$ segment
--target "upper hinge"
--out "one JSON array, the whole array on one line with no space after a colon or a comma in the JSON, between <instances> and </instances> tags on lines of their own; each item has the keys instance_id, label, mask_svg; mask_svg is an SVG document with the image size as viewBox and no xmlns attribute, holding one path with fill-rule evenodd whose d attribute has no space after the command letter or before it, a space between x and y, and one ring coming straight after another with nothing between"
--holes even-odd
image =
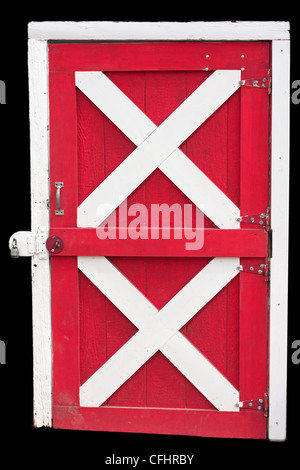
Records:
<instances>
[{"instance_id":1,"label":"upper hinge","mask_svg":"<svg viewBox=\"0 0 300 470\"><path fill-rule=\"evenodd\" d=\"M262 411L266 417L268 416L269 400L268 395L269 394L265 393L263 398L262 398L251 400L240 401L239 403L239 407L258 411Z\"/></svg>"},{"instance_id":2,"label":"upper hinge","mask_svg":"<svg viewBox=\"0 0 300 470\"><path fill-rule=\"evenodd\" d=\"M258 88L263 88L267 89L269 95L271 92L271 72L272 71L268 70L266 76L262 77L254 78L248 78L240 81L239 84L242 86L246 86Z\"/></svg>"},{"instance_id":3,"label":"upper hinge","mask_svg":"<svg viewBox=\"0 0 300 470\"><path fill-rule=\"evenodd\" d=\"M9 246L11 257L16 258L37 255L40 260L47 259L49 256L46 247L46 243L47 235L46 230L40 228L36 233L28 231L22 231L16 232L10 237L9 242Z\"/></svg>"},{"instance_id":4,"label":"upper hinge","mask_svg":"<svg viewBox=\"0 0 300 470\"><path fill-rule=\"evenodd\" d=\"M268 231L270 230L270 209L271 208L267 207L266 211L262 213L258 214L254 214L241 216L237 219L240 222L247 223L255 225L258 225Z\"/></svg>"}]
</instances>

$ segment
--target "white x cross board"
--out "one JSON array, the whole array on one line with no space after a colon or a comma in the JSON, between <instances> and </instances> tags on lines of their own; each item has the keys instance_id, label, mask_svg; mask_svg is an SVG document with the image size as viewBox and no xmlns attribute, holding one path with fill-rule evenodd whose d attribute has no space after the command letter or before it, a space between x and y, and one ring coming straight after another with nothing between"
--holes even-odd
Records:
<instances>
[{"instance_id":1,"label":"white x cross board","mask_svg":"<svg viewBox=\"0 0 300 470\"><path fill-rule=\"evenodd\" d=\"M239 209L178 147L240 87L240 70L217 70L203 83L158 127L115 85L101 72L76 72L76 86L138 146L78 207L78 227L96 227L158 167L220 228L239 228ZM209 301L238 274L239 258L215 258L201 271L159 311L104 257L78 257L78 267L117 307L140 330L97 370L80 388L80 406L99 407L146 362L159 350L171 361L192 384L211 401L219 411L238 411L239 393L232 385L179 331ZM99 212L100 205L106 210Z\"/></svg>"},{"instance_id":2,"label":"white x cross board","mask_svg":"<svg viewBox=\"0 0 300 470\"><path fill-rule=\"evenodd\" d=\"M215 258L203 269L159 311L153 305L138 289L134 286L104 257L78 257L78 267L129 320L140 330L93 374L80 388L80 406L98 407L107 399L147 361L159 350L178 368L181 372L218 410L227 411L238 411L239 393L225 377L182 335L179 331L195 314L238 274L239 258Z\"/></svg>"},{"instance_id":3,"label":"white x cross board","mask_svg":"<svg viewBox=\"0 0 300 470\"><path fill-rule=\"evenodd\" d=\"M171 180L220 228L239 228L238 220L240 213L239 208L194 164L177 147L184 141L240 87L241 72L237 70L217 70L203 83L172 113L158 127L115 85L101 72L76 72L76 85L110 120L116 124L137 147L81 204L78 208L78 227L96 227L105 220L116 207L130 194L158 167ZM100 202L104 209L99 213Z\"/></svg>"}]
</instances>

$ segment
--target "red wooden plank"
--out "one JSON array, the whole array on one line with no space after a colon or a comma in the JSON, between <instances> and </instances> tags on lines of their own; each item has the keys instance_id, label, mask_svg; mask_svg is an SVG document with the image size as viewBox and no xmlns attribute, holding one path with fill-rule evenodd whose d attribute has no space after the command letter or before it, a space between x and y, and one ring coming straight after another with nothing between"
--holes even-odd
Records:
<instances>
[{"instance_id":1,"label":"red wooden plank","mask_svg":"<svg viewBox=\"0 0 300 470\"><path fill-rule=\"evenodd\" d=\"M76 111L76 100L74 74L66 72L56 72L49 75L50 100L49 105L50 143L50 224L57 226L77 226L77 134ZM56 203L56 193L55 182L63 182L64 186L61 190L61 207L64 211L64 216L55 215Z\"/></svg>"},{"instance_id":2,"label":"red wooden plank","mask_svg":"<svg viewBox=\"0 0 300 470\"><path fill-rule=\"evenodd\" d=\"M269 175L268 171L269 131L269 96L267 90L250 87L242 87L241 94L241 163L240 208L241 214L258 214L265 211L268 204L268 197ZM267 314L268 284L263 277L246 272L241 274L240 282L240 400L262 398L267 389ZM259 72L246 71L242 78L255 77ZM263 259L249 258L251 259L240 260L252 263L264 263ZM241 227L246 227L246 224L241 223Z\"/></svg>"},{"instance_id":3,"label":"red wooden plank","mask_svg":"<svg viewBox=\"0 0 300 470\"><path fill-rule=\"evenodd\" d=\"M49 87L50 157L50 225L73 227L77 225L77 135L76 112L76 100L74 74L67 72L49 73ZM78 319L79 308L78 297L78 279L77 260L76 255L65 260L61 259L54 260L51 264L51 294L52 316L53 354L53 404L58 405L70 405L78 404L80 379L79 372L79 342ZM63 182L64 186L61 190L61 208L65 211L63 216L55 215L56 203L56 193L55 182ZM68 289L68 295L64 295ZM64 367L67 361L68 366Z\"/></svg>"},{"instance_id":4,"label":"red wooden plank","mask_svg":"<svg viewBox=\"0 0 300 470\"><path fill-rule=\"evenodd\" d=\"M269 164L269 96L267 90L262 88L258 88L243 86L241 89L241 114L242 118L241 127L241 184L240 211L241 215L265 213L268 204L269 180L269 174L268 170ZM242 73L242 79L259 75L259 71L254 71L250 70ZM241 224L241 227L247 228L247 224Z\"/></svg>"},{"instance_id":5,"label":"red wooden plank","mask_svg":"<svg viewBox=\"0 0 300 470\"><path fill-rule=\"evenodd\" d=\"M162 238L160 229L158 239L132 239L128 233L127 239L119 239L119 229L116 227L116 239L99 240L96 229L92 228L61 228L53 227L50 231L50 236L55 235L60 236L64 243L64 247L61 252L53 255L58 257L65 256L142 256L169 257L173 256L180 257L203 257L222 256L267 257L268 234L264 230L258 229L205 229L204 235L202 229L198 229L204 237L204 242L203 247L199 250L186 250L186 243L190 244L191 240L186 238L178 239L173 239L173 229L170 230L170 240ZM125 235L123 229L121 234Z\"/></svg>"},{"instance_id":6,"label":"red wooden plank","mask_svg":"<svg viewBox=\"0 0 300 470\"><path fill-rule=\"evenodd\" d=\"M254 64L257 69L269 68L269 45L265 42L258 43L244 42L217 43L211 42L200 43L196 42L174 42L172 43L128 43L62 44L49 44L49 62L50 70L63 71L82 71L86 70L117 71L186 70L227 69L253 68Z\"/></svg>"},{"instance_id":7,"label":"red wooden plank","mask_svg":"<svg viewBox=\"0 0 300 470\"><path fill-rule=\"evenodd\" d=\"M51 263L51 292L53 356L53 405L79 405L79 386L80 382L79 371L79 341L78 318L79 307L78 290L78 282L77 257L67 257L69 258L53 259Z\"/></svg>"},{"instance_id":8,"label":"red wooden plank","mask_svg":"<svg viewBox=\"0 0 300 470\"><path fill-rule=\"evenodd\" d=\"M267 390L267 296L268 284L263 276L245 272L241 272L240 275L240 385L239 389L240 393L240 401L262 398ZM265 261L262 259L251 258L251 262L260 263ZM249 260L245 257L241 262Z\"/></svg>"},{"instance_id":9,"label":"red wooden plank","mask_svg":"<svg viewBox=\"0 0 300 470\"><path fill-rule=\"evenodd\" d=\"M63 407L54 407L54 414L53 419L55 428L119 432L146 433L211 437L237 438L266 439L266 419L261 412L246 410L238 412L226 412L222 413L217 411L191 410L149 408L139 409L113 407L93 408Z\"/></svg>"}]
</instances>

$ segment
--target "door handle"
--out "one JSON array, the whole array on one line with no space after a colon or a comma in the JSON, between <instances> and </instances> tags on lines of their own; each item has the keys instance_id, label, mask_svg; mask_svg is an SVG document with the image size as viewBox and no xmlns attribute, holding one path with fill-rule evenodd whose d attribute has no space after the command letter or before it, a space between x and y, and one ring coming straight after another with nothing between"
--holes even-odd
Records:
<instances>
[{"instance_id":1,"label":"door handle","mask_svg":"<svg viewBox=\"0 0 300 470\"><path fill-rule=\"evenodd\" d=\"M64 215L64 210L61 209L61 198L60 200L61 188L65 187L63 182L55 182L56 192L56 206L55 215Z\"/></svg>"}]
</instances>

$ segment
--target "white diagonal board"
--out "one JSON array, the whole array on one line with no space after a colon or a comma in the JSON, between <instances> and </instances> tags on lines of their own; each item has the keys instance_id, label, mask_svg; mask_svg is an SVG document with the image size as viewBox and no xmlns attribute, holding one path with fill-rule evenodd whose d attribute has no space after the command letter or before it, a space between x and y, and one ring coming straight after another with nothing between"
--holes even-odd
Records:
<instances>
[{"instance_id":1,"label":"white diagonal board","mask_svg":"<svg viewBox=\"0 0 300 470\"><path fill-rule=\"evenodd\" d=\"M238 411L239 392L231 384L179 331L161 348L161 351L200 392L220 411ZM78 257L78 267L125 316L138 328L141 329L147 320L154 317L158 312L155 306L112 264L104 257L90 257Z\"/></svg>"},{"instance_id":2,"label":"white diagonal board","mask_svg":"<svg viewBox=\"0 0 300 470\"><path fill-rule=\"evenodd\" d=\"M130 377L159 349L173 362L185 375L189 375L195 383L209 395L209 399L223 409L234 411L237 401L238 393L234 388L192 345L186 346L187 340L178 333L179 329L188 321L238 273L239 258L215 258L200 272L158 312L154 312L149 301L136 293L135 289L128 288L128 284L122 276L117 275L118 283L114 284L116 280L116 271L108 265L103 257L98 266L86 257L79 257L79 268L88 273L88 275L120 309L125 311L129 318L142 328L80 387L80 400L81 406L99 406ZM130 300L132 295L137 302L137 307L145 310L144 317L140 310L140 319ZM190 359L193 365L197 359L198 366L203 373L203 378L191 366ZM224 395L218 397L220 390L213 385L221 385ZM117 288L117 292L113 292Z\"/></svg>"},{"instance_id":3,"label":"white diagonal board","mask_svg":"<svg viewBox=\"0 0 300 470\"><path fill-rule=\"evenodd\" d=\"M239 88L240 70L217 70L203 83L158 127L101 72L76 72L76 84L138 147L84 200L78 208L78 226L91 227L97 226L106 219L115 208L158 167L199 207L203 205L206 214L221 228L239 228L239 210L227 196L177 148L195 130L222 104Z\"/></svg>"}]
</instances>

